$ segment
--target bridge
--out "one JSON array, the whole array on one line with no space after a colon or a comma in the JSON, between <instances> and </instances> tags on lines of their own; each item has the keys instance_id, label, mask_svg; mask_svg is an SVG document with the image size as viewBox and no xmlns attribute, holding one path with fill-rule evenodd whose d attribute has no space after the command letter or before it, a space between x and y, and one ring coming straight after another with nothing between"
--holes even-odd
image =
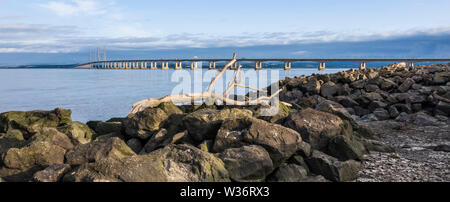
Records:
<instances>
[{"instance_id":1,"label":"bridge","mask_svg":"<svg viewBox=\"0 0 450 202\"><path fill-rule=\"evenodd\" d=\"M184 63L188 63L190 69L197 69L199 62L209 62L209 69L216 69L216 62L227 62L231 59L199 59L159 59L137 60L108 60L91 62L77 66L76 68L99 69L159 69L157 68L166 69L170 69L169 64L172 64L173 68L178 70L183 68ZM403 62L407 63L409 67L414 67L414 63L427 62L450 62L450 58L392 58L352 59L311 59L279 58L264 58L254 59L240 58L230 69L237 69L240 62L251 62L255 63L255 69L258 70L262 69L262 62L280 62L284 63L284 70L290 70L293 62L318 62L318 70L325 70L326 64L328 62L360 62L359 69L365 69L368 62Z\"/></svg>"}]
</instances>

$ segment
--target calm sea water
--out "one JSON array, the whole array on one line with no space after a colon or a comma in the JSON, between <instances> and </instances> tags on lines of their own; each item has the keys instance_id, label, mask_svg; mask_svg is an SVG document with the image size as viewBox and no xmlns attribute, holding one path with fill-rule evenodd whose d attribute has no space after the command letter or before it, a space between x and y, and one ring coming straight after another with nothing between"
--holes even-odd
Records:
<instances>
[{"instance_id":1,"label":"calm sea water","mask_svg":"<svg viewBox=\"0 0 450 202\"><path fill-rule=\"evenodd\" d=\"M0 112L19 110L23 111L30 110L49 110L59 107L71 109L73 120L84 122L91 120L106 120L113 117L123 117L128 114L133 103L151 97L161 97L171 93L176 86L185 86L191 84L192 92L197 92L208 87L210 79L205 76L216 74L205 69L193 71L187 70L98 70L72 69L0 69ZM256 71L249 69L244 70L245 75L255 75L266 78L256 84L247 78L244 83L257 87L264 87L273 81L289 77L319 73L316 69L293 69L289 71L278 69L267 71L262 76ZM233 71L229 71L224 78L217 83L218 88L225 88L227 80L233 79ZM332 73L344 70L344 68L331 68L321 73ZM270 75L280 76L272 79ZM177 76L182 78L176 81Z\"/></svg>"},{"instance_id":2,"label":"calm sea water","mask_svg":"<svg viewBox=\"0 0 450 202\"><path fill-rule=\"evenodd\" d=\"M71 109L73 120L84 122L91 120L106 120L113 117L125 117L131 109L132 104L141 100L151 97L158 98L173 93L173 90L181 87L189 89L183 93L199 92L206 88L214 75L218 71L209 71L206 69L190 70L107 70L73 69L0 69L0 112L19 110L23 111L32 110L49 110L59 107ZM256 71L252 69L243 69L245 74L243 81L249 86L261 88L286 77L291 77L316 73L333 73L353 68L358 68L358 63L327 63L327 69L321 72L317 70L316 64L312 63L300 64L295 62L291 71L284 71L281 64L265 64L262 71ZM232 79L234 71L228 71L224 78L218 81L216 85L216 92L222 92L226 87L228 81ZM371 63L369 67L378 67L390 63ZM239 91L234 94L243 94L247 91Z\"/></svg>"}]
</instances>

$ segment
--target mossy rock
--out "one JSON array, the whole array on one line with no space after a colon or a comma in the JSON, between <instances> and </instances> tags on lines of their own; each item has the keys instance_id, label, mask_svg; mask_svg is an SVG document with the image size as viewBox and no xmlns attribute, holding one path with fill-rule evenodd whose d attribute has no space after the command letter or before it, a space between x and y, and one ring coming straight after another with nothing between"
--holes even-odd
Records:
<instances>
[{"instance_id":1,"label":"mossy rock","mask_svg":"<svg viewBox=\"0 0 450 202\"><path fill-rule=\"evenodd\" d=\"M168 120L169 116L165 111L159 108L147 108L137 113L133 116L124 121L123 125L125 129L125 133L130 136L139 138L144 140L149 138L159 130L165 123Z\"/></svg>"},{"instance_id":2,"label":"mossy rock","mask_svg":"<svg viewBox=\"0 0 450 202\"><path fill-rule=\"evenodd\" d=\"M79 144L85 144L91 141L92 141L94 135L94 131L90 129L88 125L78 122L73 122L72 124L60 127L57 129L67 135L72 141L72 143L76 145Z\"/></svg>"},{"instance_id":3,"label":"mossy rock","mask_svg":"<svg viewBox=\"0 0 450 202\"><path fill-rule=\"evenodd\" d=\"M228 173L223 162L212 154L202 151L195 147L187 145L170 145L145 155L133 155L122 158L100 158L92 163L84 163L72 172L68 174L64 177L64 181L78 181L101 182L114 182L118 181L131 182L230 182Z\"/></svg>"},{"instance_id":4,"label":"mossy rock","mask_svg":"<svg viewBox=\"0 0 450 202\"><path fill-rule=\"evenodd\" d=\"M26 112L20 111L15 111L7 112L0 114L0 132L7 132L8 130L17 129L21 131L26 139L30 137L42 128L51 127L55 128L60 126L67 125L72 123L71 116L71 110L58 108L51 111L30 111Z\"/></svg>"},{"instance_id":5,"label":"mossy rock","mask_svg":"<svg viewBox=\"0 0 450 202\"><path fill-rule=\"evenodd\" d=\"M171 102L166 102L159 104L158 107L156 107L161 109L169 116L173 114L182 114L183 112L180 108Z\"/></svg>"},{"instance_id":6,"label":"mossy rock","mask_svg":"<svg viewBox=\"0 0 450 202\"><path fill-rule=\"evenodd\" d=\"M66 155L65 154L66 159L66 163L72 165L81 165L85 163L94 162L98 161L99 159L108 158L118 158L116 159L124 158L128 156L136 155L134 151L122 140L116 137L111 137L113 138L103 139L85 144L81 144L77 146L72 150L68 151Z\"/></svg>"},{"instance_id":7,"label":"mossy rock","mask_svg":"<svg viewBox=\"0 0 450 202\"><path fill-rule=\"evenodd\" d=\"M251 117L253 116L253 112L249 110L243 109L232 108L230 109L217 110L211 109L204 109L196 111L185 116L183 119L184 124L190 135L195 141L200 142L209 139L213 139L217 133L218 129L219 129L221 124L223 120L229 119Z\"/></svg>"}]
</instances>

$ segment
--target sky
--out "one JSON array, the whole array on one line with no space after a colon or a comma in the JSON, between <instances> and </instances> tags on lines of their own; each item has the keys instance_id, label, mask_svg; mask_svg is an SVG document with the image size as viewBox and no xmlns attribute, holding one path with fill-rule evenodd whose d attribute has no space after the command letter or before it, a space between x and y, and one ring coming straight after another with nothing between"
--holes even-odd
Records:
<instances>
[{"instance_id":1,"label":"sky","mask_svg":"<svg viewBox=\"0 0 450 202\"><path fill-rule=\"evenodd\" d=\"M230 57L233 51L237 51L239 57L285 57L289 58L322 57L450 57L450 0L382 0L372 1L350 0L276 0L230 0L222 1L200 0L60 0L0 0L0 65L51 64L69 64L86 62L89 58L89 51L99 47L106 47L108 59L167 57Z\"/></svg>"}]
</instances>

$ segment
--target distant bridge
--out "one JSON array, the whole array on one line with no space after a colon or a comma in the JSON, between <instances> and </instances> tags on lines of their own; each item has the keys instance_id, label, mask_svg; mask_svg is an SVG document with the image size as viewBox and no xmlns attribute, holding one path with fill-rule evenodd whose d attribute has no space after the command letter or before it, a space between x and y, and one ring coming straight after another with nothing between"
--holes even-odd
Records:
<instances>
[{"instance_id":1,"label":"distant bridge","mask_svg":"<svg viewBox=\"0 0 450 202\"><path fill-rule=\"evenodd\" d=\"M76 68L103 69L159 69L157 68L165 69L169 69L169 62L172 64L174 69L182 69L184 64L188 62L190 69L197 69L199 62L209 62L209 69L216 69L216 62L227 62L231 59L151 59L149 60L121 60L99 61L91 62L77 66ZM284 62L284 70L291 70L291 63L296 62L318 62L318 70L325 70L326 62L359 62L360 64L359 69L366 69L366 63L371 62L404 62L408 64L408 66L413 67L414 63L425 62L450 62L450 58L387 58L355 59L316 59L272 58L247 59L243 58L238 60L230 69L237 69L238 63L243 62L254 62L256 71L262 69L262 62Z\"/></svg>"}]
</instances>

